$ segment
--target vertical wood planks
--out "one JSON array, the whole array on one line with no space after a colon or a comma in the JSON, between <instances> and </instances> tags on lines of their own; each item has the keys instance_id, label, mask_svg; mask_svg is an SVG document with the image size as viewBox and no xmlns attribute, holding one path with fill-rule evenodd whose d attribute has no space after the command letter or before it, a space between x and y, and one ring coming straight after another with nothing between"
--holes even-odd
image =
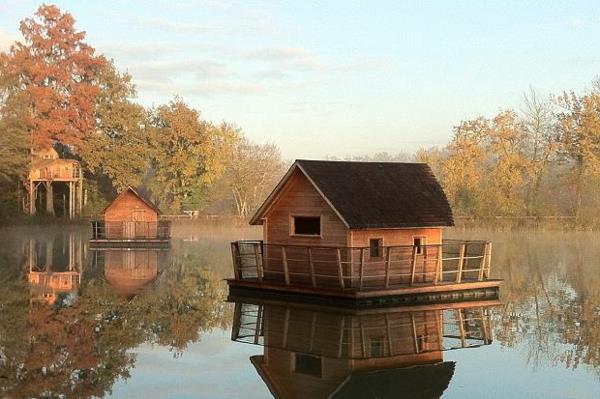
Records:
<instances>
[{"instance_id":1,"label":"vertical wood planks","mask_svg":"<svg viewBox=\"0 0 600 399\"><path fill-rule=\"evenodd\" d=\"M231 245L232 260L233 264L234 272L234 276L236 280L241 280L241 274L240 269L239 258L237 248L237 242L232 242Z\"/></svg>"},{"instance_id":2,"label":"vertical wood planks","mask_svg":"<svg viewBox=\"0 0 600 399\"><path fill-rule=\"evenodd\" d=\"M462 243L460 247L457 271L456 279L456 283L460 283L462 279L462 274L464 263L464 259L466 247L466 243Z\"/></svg>"},{"instance_id":3,"label":"vertical wood planks","mask_svg":"<svg viewBox=\"0 0 600 399\"><path fill-rule=\"evenodd\" d=\"M434 280L434 284L436 284L442 281L443 279L443 244L439 244L437 251L437 258L436 271Z\"/></svg>"},{"instance_id":4,"label":"vertical wood planks","mask_svg":"<svg viewBox=\"0 0 600 399\"><path fill-rule=\"evenodd\" d=\"M479 281L483 280L484 272L485 268L487 264L488 250L488 246L489 242L484 245L484 250L483 255L480 261L478 276Z\"/></svg>"},{"instance_id":5,"label":"vertical wood planks","mask_svg":"<svg viewBox=\"0 0 600 399\"><path fill-rule=\"evenodd\" d=\"M413 285L415 280L416 267L417 261L417 255L418 247L415 245L413 245L412 252L411 271L411 276L410 285Z\"/></svg>"},{"instance_id":6,"label":"vertical wood planks","mask_svg":"<svg viewBox=\"0 0 600 399\"><path fill-rule=\"evenodd\" d=\"M362 289L363 284L364 270L365 263L364 260L364 248L361 247L360 250L360 256L359 275L359 289Z\"/></svg>"},{"instance_id":7,"label":"vertical wood planks","mask_svg":"<svg viewBox=\"0 0 600 399\"><path fill-rule=\"evenodd\" d=\"M390 253L391 247L387 245L386 249L385 264L385 288L389 287L390 267Z\"/></svg>"},{"instance_id":8,"label":"vertical wood planks","mask_svg":"<svg viewBox=\"0 0 600 399\"><path fill-rule=\"evenodd\" d=\"M283 262L284 275L285 283L286 285L290 285L290 279L288 266L287 257L285 246L281 246L282 264Z\"/></svg>"},{"instance_id":9,"label":"vertical wood planks","mask_svg":"<svg viewBox=\"0 0 600 399\"><path fill-rule=\"evenodd\" d=\"M341 288L344 289L345 287L344 281L343 270L341 260L341 252L340 248L336 248L336 254L338 271L339 283Z\"/></svg>"},{"instance_id":10,"label":"vertical wood planks","mask_svg":"<svg viewBox=\"0 0 600 399\"><path fill-rule=\"evenodd\" d=\"M312 251L311 247L307 247L309 266L311 283L313 287L316 287L316 280L314 268L314 264L312 255Z\"/></svg>"},{"instance_id":11,"label":"vertical wood planks","mask_svg":"<svg viewBox=\"0 0 600 399\"><path fill-rule=\"evenodd\" d=\"M254 249L256 266L257 276L259 281L262 282L263 278L262 261L261 254L260 254L258 249L260 244L258 243L254 243L256 244L253 244Z\"/></svg>"}]
</instances>

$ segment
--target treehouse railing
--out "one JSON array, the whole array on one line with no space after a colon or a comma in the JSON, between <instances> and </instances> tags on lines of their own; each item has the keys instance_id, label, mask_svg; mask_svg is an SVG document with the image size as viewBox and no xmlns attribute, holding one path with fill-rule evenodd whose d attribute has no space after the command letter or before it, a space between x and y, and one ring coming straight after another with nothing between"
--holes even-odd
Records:
<instances>
[{"instance_id":1,"label":"treehouse railing","mask_svg":"<svg viewBox=\"0 0 600 399\"><path fill-rule=\"evenodd\" d=\"M231 244L235 280L250 280L281 285L358 291L386 289L415 286L482 281L489 277L491 262L491 243L486 241L444 240L442 244L395 246L381 247L378 256L371 256L370 247L330 247L265 244L261 241L236 241Z\"/></svg>"},{"instance_id":2,"label":"treehouse railing","mask_svg":"<svg viewBox=\"0 0 600 399\"><path fill-rule=\"evenodd\" d=\"M92 221L92 240L127 240L131 241L140 240L168 240L170 236L171 225L170 221L164 221L159 221L142 222L138 221L119 221L115 222L101 221Z\"/></svg>"}]
</instances>

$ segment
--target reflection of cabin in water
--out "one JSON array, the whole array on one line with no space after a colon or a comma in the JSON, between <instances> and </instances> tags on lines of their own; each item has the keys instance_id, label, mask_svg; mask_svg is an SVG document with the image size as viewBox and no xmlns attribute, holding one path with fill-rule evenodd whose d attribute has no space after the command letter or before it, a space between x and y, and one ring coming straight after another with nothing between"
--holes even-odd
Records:
<instances>
[{"instance_id":1,"label":"reflection of cabin in water","mask_svg":"<svg viewBox=\"0 0 600 399\"><path fill-rule=\"evenodd\" d=\"M234 263L234 279L229 280L230 286L332 296L352 299L373 297L471 290L496 290L500 282L489 279L491 244L485 241L442 240L442 228L453 225L452 212L443 191L427 164L411 163L316 161L297 160L249 222L263 227L263 241L238 241L231 244Z\"/></svg>"},{"instance_id":2,"label":"reflection of cabin in water","mask_svg":"<svg viewBox=\"0 0 600 399\"><path fill-rule=\"evenodd\" d=\"M81 213L84 199L83 190L83 177L79 161L72 159L60 159L58 153L51 147L39 151L35 153L26 179L23 183L25 190L25 194L23 198L23 210L30 215L35 215L40 207L45 209L46 213L54 215L59 213L66 217L73 218Z\"/></svg>"},{"instance_id":3,"label":"reflection of cabin in water","mask_svg":"<svg viewBox=\"0 0 600 399\"><path fill-rule=\"evenodd\" d=\"M24 250L24 263L27 270L27 275L31 290L31 301L52 304L61 296L76 296L81 282L81 276L85 247L79 237L72 234L47 237L43 239L31 239L26 242Z\"/></svg>"},{"instance_id":4,"label":"reflection of cabin in water","mask_svg":"<svg viewBox=\"0 0 600 399\"><path fill-rule=\"evenodd\" d=\"M399 397L439 398L447 387L454 373L454 363L443 361L443 351L476 347L492 343L489 307L498 304L497 300L493 301L356 310L293 304L275 301L247 300L236 301L231 340L264 346L263 355L251 357L251 362L275 398L344 398Z\"/></svg>"},{"instance_id":5,"label":"reflection of cabin in water","mask_svg":"<svg viewBox=\"0 0 600 399\"><path fill-rule=\"evenodd\" d=\"M124 189L104 210L102 220L92 222L92 236L91 243L97 245L110 244L115 245L122 243L127 246L138 244L149 245L155 245L168 244L170 237L170 222L159 220L160 210L149 200L132 188Z\"/></svg>"},{"instance_id":6,"label":"reflection of cabin in water","mask_svg":"<svg viewBox=\"0 0 600 399\"><path fill-rule=\"evenodd\" d=\"M159 249L143 248L145 249L138 248L134 249L118 249L94 250L92 263L94 268L99 268L103 269L104 278L117 294L128 299L131 299L140 293L156 280L159 274L159 267L166 263L165 257L168 253Z\"/></svg>"}]
</instances>

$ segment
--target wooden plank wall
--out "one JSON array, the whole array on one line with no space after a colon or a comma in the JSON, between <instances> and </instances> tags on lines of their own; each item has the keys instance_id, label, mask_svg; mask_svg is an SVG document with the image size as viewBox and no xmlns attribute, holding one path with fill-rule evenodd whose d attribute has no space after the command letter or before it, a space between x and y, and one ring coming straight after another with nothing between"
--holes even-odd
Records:
<instances>
[{"instance_id":1,"label":"wooden plank wall","mask_svg":"<svg viewBox=\"0 0 600 399\"><path fill-rule=\"evenodd\" d=\"M316 246L339 246L344 247L348 246L348 239L347 228L312 185L300 171L296 171L289 179L280 196L275 201L266 215L267 222L263 234L264 243L288 244ZM322 238L298 237L290 236L290 215L309 216L321 216L322 224Z\"/></svg>"}]
</instances>

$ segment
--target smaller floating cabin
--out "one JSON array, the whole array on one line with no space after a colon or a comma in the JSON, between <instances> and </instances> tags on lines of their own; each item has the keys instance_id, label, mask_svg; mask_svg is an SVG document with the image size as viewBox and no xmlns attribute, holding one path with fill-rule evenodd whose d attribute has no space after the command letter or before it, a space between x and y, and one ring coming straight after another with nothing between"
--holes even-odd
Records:
<instances>
[{"instance_id":1,"label":"smaller floating cabin","mask_svg":"<svg viewBox=\"0 0 600 399\"><path fill-rule=\"evenodd\" d=\"M170 241L170 221L160 221L160 212L159 208L131 187L127 187L102 211L102 220L92 221L92 237L89 243L95 247L130 247L145 246L155 247L168 246Z\"/></svg>"},{"instance_id":2,"label":"smaller floating cabin","mask_svg":"<svg viewBox=\"0 0 600 399\"><path fill-rule=\"evenodd\" d=\"M292 297L321 296L337 302L358 304L402 300L422 300L422 296L434 301L445 300L459 296L497 296L500 280L490 279L491 243L483 240L443 240L443 228L454 225L451 208L443 191L428 165L419 163L363 162L297 160L251 219L250 224L263 226L263 239L259 241L238 241L231 243L235 278L227 280L231 290L260 290Z\"/></svg>"}]
</instances>

